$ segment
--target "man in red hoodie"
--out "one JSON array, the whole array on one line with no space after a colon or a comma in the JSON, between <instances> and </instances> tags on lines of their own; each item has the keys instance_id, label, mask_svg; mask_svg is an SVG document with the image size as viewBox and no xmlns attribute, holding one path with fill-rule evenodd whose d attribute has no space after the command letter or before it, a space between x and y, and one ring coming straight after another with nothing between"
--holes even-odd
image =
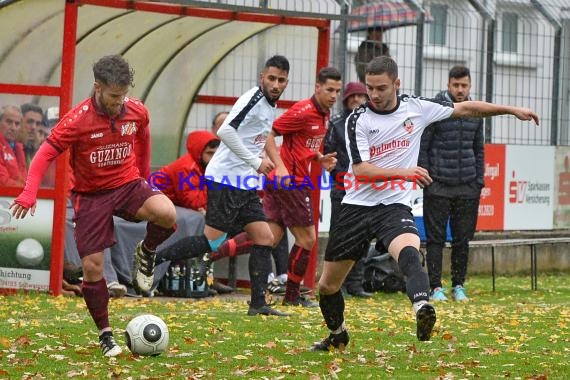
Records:
<instances>
[{"instance_id":1,"label":"man in red hoodie","mask_svg":"<svg viewBox=\"0 0 570 380\"><path fill-rule=\"evenodd\" d=\"M210 132L203 130L198 130L192 132L188 135L186 145L188 153L169 164L159 169L159 172L165 174L156 178L154 185L162 191L175 205L196 210L205 215L207 200L207 186L201 185L200 181L204 174L206 166L216 151L220 143L220 139Z\"/></svg>"}]
</instances>

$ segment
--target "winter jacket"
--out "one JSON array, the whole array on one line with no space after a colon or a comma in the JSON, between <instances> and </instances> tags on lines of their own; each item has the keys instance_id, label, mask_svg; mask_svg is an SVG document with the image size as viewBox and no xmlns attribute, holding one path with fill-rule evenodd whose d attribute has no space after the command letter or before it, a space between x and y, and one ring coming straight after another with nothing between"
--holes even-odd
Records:
<instances>
[{"instance_id":1,"label":"winter jacket","mask_svg":"<svg viewBox=\"0 0 570 380\"><path fill-rule=\"evenodd\" d=\"M345 194L345 190L342 189L343 184L342 180L343 176L342 173L346 172L350 163L349 157L346 149L345 136L345 121L352 111L345 110L335 115L330 119L327 133L325 137L324 152L326 154L336 152L337 163L335 167L330 173L333 180L330 195L332 199L342 199ZM338 178L339 173L341 174Z\"/></svg>"},{"instance_id":2,"label":"winter jacket","mask_svg":"<svg viewBox=\"0 0 570 380\"><path fill-rule=\"evenodd\" d=\"M16 142L13 149L3 135L0 134L0 182L4 186L13 186L17 187L24 186L27 173L26 162L23 146L20 142Z\"/></svg>"},{"instance_id":3,"label":"winter jacket","mask_svg":"<svg viewBox=\"0 0 570 380\"><path fill-rule=\"evenodd\" d=\"M418 165L427 169L434 181L444 185L451 186L470 185L477 184L476 188L480 189L484 183L484 141L483 118L450 118L432 124L426 128L422 136ZM435 99L451 102L454 101L448 91L442 91L436 95Z\"/></svg>"}]
</instances>

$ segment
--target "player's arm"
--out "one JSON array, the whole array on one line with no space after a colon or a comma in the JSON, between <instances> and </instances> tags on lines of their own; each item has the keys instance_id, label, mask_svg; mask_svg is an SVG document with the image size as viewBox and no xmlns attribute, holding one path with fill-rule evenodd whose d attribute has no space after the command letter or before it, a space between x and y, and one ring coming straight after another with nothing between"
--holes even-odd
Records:
<instances>
[{"instance_id":1,"label":"player's arm","mask_svg":"<svg viewBox=\"0 0 570 380\"><path fill-rule=\"evenodd\" d=\"M454 103L454 108L451 116L456 118L469 117L485 117L510 114L516 117L520 120L533 120L537 126L539 123L538 115L531 110L526 108L504 105L500 105L481 101L466 101L458 103Z\"/></svg>"},{"instance_id":2,"label":"player's arm","mask_svg":"<svg viewBox=\"0 0 570 380\"><path fill-rule=\"evenodd\" d=\"M225 145L227 145L230 150L250 166L257 171L260 171L265 168L261 168L263 161L262 159L246 148L238 134L237 129L230 125L225 123L221 126L217 133L217 134Z\"/></svg>"},{"instance_id":3,"label":"player's arm","mask_svg":"<svg viewBox=\"0 0 570 380\"><path fill-rule=\"evenodd\" d=\"M40 147L34 156L29 169L24 189L22 192L14 201L10 206L13 216L17 219L24 218L27 214L28 210L31 209L31 215L34 215L36 204L37 192L44 176L51 163L61 152L52 145L49 140L46 140Z\"/></svg>"},{"instance_id":4,"label":"player's arm","mask_svg":"<svg viewBox=\"0 0 570 380\"><path fill-rule=\"evenodd\" d=\"M287 176L289 175L288 171L279 154L279 151L276 144L275 137L277 133L273 129L269 134L266 141L265 150L268 157L275 166L276 170L276 175L279 177Z\"/></svg>"},{"instance_id":5,"label":"player's arm","mask_svg":"<svg viewBox=\"0 0 570 380\"><path fill-rule=\"evenodd\" d=\"M150 129L149 125L147 123L146 127L142 128L140 132L138 132L135 138L134 145L135 154L137 167L139 170L140 176L145 179L149 178L151 170L150 171L151 152Z\"/></svg>"}]
</instances>

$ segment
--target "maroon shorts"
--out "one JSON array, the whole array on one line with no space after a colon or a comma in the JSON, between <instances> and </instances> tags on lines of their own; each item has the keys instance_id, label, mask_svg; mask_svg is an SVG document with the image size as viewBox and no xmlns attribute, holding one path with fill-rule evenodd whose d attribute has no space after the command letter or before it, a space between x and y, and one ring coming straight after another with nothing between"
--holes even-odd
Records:
<instances>
[{"instance_id":1,"label":"maroon shorts","mask_svg":"<svg viewBox=\"0 0 570 380\"><path fill-rule=\"evenodd\" d=\"M146 200L152 196L162 194L160 191L152 189L143 178L130 182L117 188L93 193L82 193L72 192L71 199L75 213L73 220L75 224L75 230L74 234L78 252L81 258L108 248L115 244L113 214L129 221L139 221L135 216Z\"/></svg>"},{"instance_id":2,"label":"maroon shorts","mask_svg":"<svg viewBox=\"0 0 570 380\"><path fill-rule=\"evenodd\" d=\"M305 227L315 225L313 209L312 192L309 187L290 189L279 189L275 190L273 187L268 185L263 200L263 205L264 211L269 221L275 222L285 227L294 227L292 226Z\"/></svg>"}]
</instances>

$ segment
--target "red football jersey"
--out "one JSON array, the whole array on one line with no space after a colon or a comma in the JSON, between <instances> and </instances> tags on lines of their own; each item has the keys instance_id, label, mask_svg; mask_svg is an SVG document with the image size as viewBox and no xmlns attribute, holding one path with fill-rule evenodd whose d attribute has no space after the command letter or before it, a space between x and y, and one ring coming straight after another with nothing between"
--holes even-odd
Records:
<instances>
[{"instance_id":1,"label":"red football jersey","mask_svg":"<svg viewBox=\"0 0 570 380\"><path fill-rule=\"evenodd\" d=\"M47 139L50 144L60 151L70 148L70 162L74 177L74 190L78 192L93 192L115 188L141 177L147 178L150 173L150 138L149 115L147 108L139 100L132 98L126 98L121 113L115 118L110 117L97 107L95 99L91 97L73 108L56 125Z\"/></svg>"},{"instance_id":2,"label":"red football jersey","mask_svg":"<svg viewBox=\"0 0 570 380\"><path fill-rule=\"evenodd\" d=\"M283 136L283 141L280 150L280 155L290 175L295 176L295 183L301 183L309 180L309 169L310 161L314 159L318 152L322 151L322 143L327 131L330 112L322 110L316 102L313 96L312 98L302 100L296 103L277 119L275 121L273 125L273 129L278 134Z\"/></svg>"}]
</instances>

